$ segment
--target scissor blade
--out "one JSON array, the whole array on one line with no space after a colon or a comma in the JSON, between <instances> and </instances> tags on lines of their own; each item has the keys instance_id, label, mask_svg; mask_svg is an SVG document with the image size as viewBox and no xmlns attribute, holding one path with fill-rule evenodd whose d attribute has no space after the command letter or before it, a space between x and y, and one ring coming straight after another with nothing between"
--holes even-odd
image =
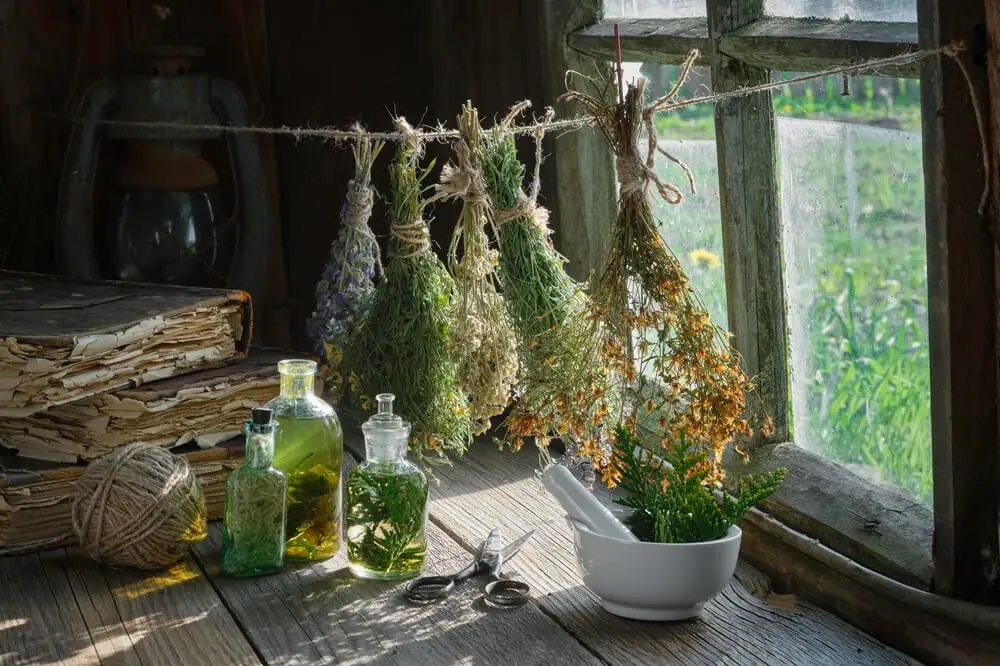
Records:
<instances>
[{"instance_id":1,"label":"scissor blade","mask_svg":"<svg viewBox=\"0 0 1000 666\"><path fill-rule=\"evenodd\" d=\"M503 540L502 533L500 528L494 528L489 534L483 544L480 553L480 563L489 571L498 571L502 563L503 555L503 550L502 546Z\"/></svg>"},{"instance_id":2,"label":"scissor blade","mask_svg":"<svg viewBox=\"0 0 1000 666\"><path fill-rule=\"evenodd\" d=\"M502 551L502 560L506 561L514 557L525 543L532 537L535 532L535 529L530 530L520 537L504 547Z\"/></svg>"}]
</instances>

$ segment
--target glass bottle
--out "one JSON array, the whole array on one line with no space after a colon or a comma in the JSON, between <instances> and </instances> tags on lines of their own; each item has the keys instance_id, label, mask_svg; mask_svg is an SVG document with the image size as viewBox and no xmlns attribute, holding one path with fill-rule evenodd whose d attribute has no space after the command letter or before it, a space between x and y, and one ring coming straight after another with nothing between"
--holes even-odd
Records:
<instances>
[{"instance_id":1,"label":"glass bottle","mask_svg":"<svg viewBox=\"0 0 1000 666\"><path fill-rule=\"evenodd\" d=\"M221 554L221 570L226 575L238 577L259 575L276 572L282 568L284 559L288 480L285 474L273 467L276 424L272 420L272 409L254 408L246 425L245 463L227 476Z\"/></svg>"},{"instance_id":2,"label":"glass bottle","mask_svg":"<svg viewBox=\"0 0 1000 666\"><path fill-rule=\"evenodd\" d=\"M413 577L422 571L426 554L426 528L428 497L428 482L423 472L406 458L410 425L392 412L393 394L384 393L376 396L379 411L362 425L366 448L366 460L350 472L347 482L347 543L349 567L354 574L362 578L397 579Z\"/></svg>"},{"instance_id":3,"label":"glass bottle","mask_svg":"<svg viewBox=\"0 0 1000 666\"><path fill-rule=\"evenodd\" d=\"M343 440L341 424L333 408L313 393L317 365L315 361L294 359L279 361L280 394L266 405L273 410L279 426L276 438L275 465L288 476L288 513L286 533L286 558L292 560L324 560L336 554L340 546Z\"/></svg>"}]
</instances>

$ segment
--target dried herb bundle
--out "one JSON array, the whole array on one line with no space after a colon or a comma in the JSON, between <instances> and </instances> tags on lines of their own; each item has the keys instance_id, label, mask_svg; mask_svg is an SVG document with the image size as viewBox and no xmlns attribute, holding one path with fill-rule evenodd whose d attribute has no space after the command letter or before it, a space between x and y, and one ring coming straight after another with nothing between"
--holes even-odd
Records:
<instances>
[{"instance_id":1,"label":"dried herb bundle","mask_svg":"<svg viewBox=\"0 0 1000 666\"><path fill-rule=\"evenodd\" d=\"M521 186L526 171L517 154L514 137L504 129L528 103L515 106L508 118L486 137L484 172L492 200L500 250L499 274L508 313L516 331L520 364L517 398L505 425L516 449L520 448L526 438L534 438L543 452L551 436L563 437L570 454L589 455L597 451L595 443L601 440L599 428L607 415L608 379L605 366L597 362L600 340L590 313L590 302L583 288L568 275L564 267L566 261L551 244L546 210L536 205L541 159L541 136L537 137L535 173L530 197Z\"/></svg>"},{"instance_id":2,"label":"dried herb bundle","mask_svg":"<svg viewBox=\"0 0 1000 666\"><path fill-rule=\"evenodd\" d=\"M371 184L371 168L385 142L374 142L357 127L360 136L353 143L355 174L348 184L348 190L340 213L341 227L337 237L331 247L330 254L321 279L315 288L316 308L307 323L307 329L320 359L320 371L326 385L328 396L337 401L343 392L343 354L349 335L368 306L375 291L374 278L382 273L378 242L368 224L372 212L374 189Z\"/></svg>"},{"instance_id":3,"label":"dried herb bundle","mask_svg":"<svg viewBox=\"0 0 1000 666\"><path fill-rule=\"evenodd\" d=\"M656 152L661 152L653 126L652 115L678 93L698 54L694 52L686 61L678 81L665 96L645 106L645 80L630 83L622 101L609 100L610 85L592 95L571 89L562 97L579 103L592 118L614 153L620 189L617 215L612 232L607 259L594 293L595 313L604 324L607 337L602 352L613 373L623 379L621 387L631 403L621 417L635 433L641 418L653 414L662 446L668 447L682 436L711 452L704 463L709 466L708 479L717 483L722 477L721 459L726 446L738 435L750 435L750 427L745 414L746 393L753 388L735 352L730 349L727 332L715 325L697 296L681 266L660 235L647 192L650 183L669 204L681 202L681 190L657 177L653 169ZM645 161L640 157L638 144L640 131L645 126L648 144ZM603 470L607 482L616 482L614 465ZM676 159L666 155L685 170L693 190L691 172Z\"/></svg>"},{"instance_id":4,"label":"dried herb bundle","mask_svg":"<svg viewBox=\"0 0 1000 666\"><path fill-rule=\"evenodd\" d=\"M422 155L419 141L415 138L401 144L397 158L390 167L392 198L390 210L390 257L383 279L377 286L368 314L352 336L345 356L351 400L366 412L372 411L376 394L386 392L395 393L399 410L412 424L410 447L415 458L446 462L449 454L463 454L471 441L467 398L456 382L457 363L449 356L455 284L447 269L432 250L428 224L422 217L426 203L423 184L433 164L418 173L417 166ZM418 137L403 118L396 122L402 129Z\"/></svg>"},{"instance_id":5,"label":"dried herb bundle","mask_svg":"<svg viewBox=\"0 0 1000 666\"><path fill-rule=\"evenodd\" d=\"M483 147L478 112L467 102L457 120L461 139L455 143L456 165L445 165L435 199L461 198L462 206L449 249L449 262L455 281L455 322L452 339L452 351L459 361L458 382L469 398L471 426L473 435L484 434L489 428L493 417L503 413L509 402L518 367L515 335L508 319L503 300L496 287L497 252L490 248L486 229L493 216L482 169Z\"/></svg>"}]
</instances>

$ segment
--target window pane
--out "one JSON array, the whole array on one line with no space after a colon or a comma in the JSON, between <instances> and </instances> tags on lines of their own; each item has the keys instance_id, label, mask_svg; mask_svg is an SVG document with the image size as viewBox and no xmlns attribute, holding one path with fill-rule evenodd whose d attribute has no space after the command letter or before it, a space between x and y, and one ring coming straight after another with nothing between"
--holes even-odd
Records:
<instances>
[{"instance_id":1,"label":"window pane","mask_svg":"<svg viewBox=\"0 0 1000 666\"><path fill-rule=\"evenodd\" d=\"M845 19L862 21L917 22L916 0L765 0L765 11L768 15L783 17L805 17L838 20Z\"/></svg>"},{"instance_id":2,"label":"window pane","mask_svg":"<svg viewBox=\"0 0 1000 666\"><path fill-rule=\"evenodd\" d=\"M694 174L697 192L691 195L686 177L680 168L661 155L657 155L657 173L660 178L677 186L685 195L680 204L668 204L659 197L653 196L653 213L659 222L663 238L682 264L713 320L722 327L728 328L719 195L719 187L713 106L701 104L658 115L655 120L660 147L688 166ZM676 78L679 68L673 65L644 64L639 70L648 79L647 95L650 100L663 95ZM710 70L706 67L696 67L678 97L682 98L707 93L710 89ZM642 138L641 154L645 155L646 145Z\"/></svg>"},{"instance_id":3,"label":"window pane","mask_svg":"<svg viewBox=\"0 0 1000 666\"><path fill-rule=\"evenodd\" d=\"M844 464L866 478L903 487L929 506L932 489L929 365L923 184L918 92L915 80L867 78L852 81L852 95L840 96L841 81L819 81L775 94L779 146L785 274L788 301L794 435L796 443ZM832 119L818 120L790 117L803 115Z\"/></svg>"},{"instance_id":4,"label":"window pane","mask_svg":"<svg viewBox=\"0 0 1000 666\"><path fill-rule=\"evenodd\" d=\"M604 0L604 10L605 18L683 18L702 17L706 16L706 7L705 0Z\"/></svg>"}]
</instances>

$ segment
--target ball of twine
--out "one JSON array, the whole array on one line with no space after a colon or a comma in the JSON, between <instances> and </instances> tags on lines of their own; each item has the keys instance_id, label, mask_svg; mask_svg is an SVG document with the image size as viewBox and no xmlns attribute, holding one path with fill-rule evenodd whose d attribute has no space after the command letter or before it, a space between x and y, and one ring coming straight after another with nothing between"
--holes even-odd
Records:
<instances>
[{"instance_id":1,"label":"ball of twine","mask_svg":"<svg viewBox=\"0 0 1000 666\"><path fill-rule=\"evenodd\" d=\"M187 460L157 446L146 444L131 444L92 462L76 483L76 495L72 509L73 525L81 546L94 559L106 564L156 570L175 563L185 555L189 544L205 538L207 514L203 491Z\"/></svg>"}]
</instances>

